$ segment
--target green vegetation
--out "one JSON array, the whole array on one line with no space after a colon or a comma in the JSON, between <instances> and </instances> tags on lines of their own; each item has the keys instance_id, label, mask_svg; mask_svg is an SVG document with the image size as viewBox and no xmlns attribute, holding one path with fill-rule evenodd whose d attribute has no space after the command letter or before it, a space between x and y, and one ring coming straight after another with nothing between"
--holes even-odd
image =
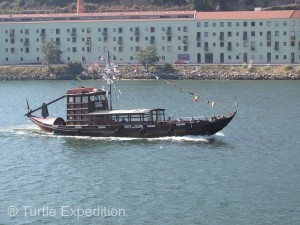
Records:
<instances>
[{"instance_id":1,"label":"green vegetation","mask_svg":"<svg viewBox=\"0 0 300 225\"><path fill-rule=\"evenodd\" d=\"M162 66L156 66L156 72L160 74L171 74L175 72L176 72L176 71L171 64L167 63L166 63Z\"/></svg>"},{"instance_id":2,"label":"green vegetation","mask_svg":"<svg viewBox=\"0 0 300 225\"><path fill-rule=\"evenodd\" d=\"M300 4L294 4L296 0L280 0L276 1L266 0L144 0L144 4L140 1L130 0L84 0L85 8L87 12L104 11L129 11L136 10L140 11L155 10L193 10L202 11L235 10L253 10L255 6L264 8L268 6L267 10L296 9L300 9ZM65 1L57 0L0 0L0 14L23 13L59 13L76 12L76 4L77 0L63 0Z\"/></svg>"},{"instance_id":3,"label":"green vegetation","mask_svg":"<svg viewBox=\"0 0 300 225\"><path fill-rule=\"evenodd\" d=\"M147 46L143 49L142 49L136 53L136 57L139 62L143 65L147 72L149 71L149 66L153 65L159 61L159 57L157 51L156 46L152 45L148 45L150 46Z\"/></svg>"},{"instance_id":4,"label":"green vegetation","mask_svg":"<svg viewBox=\"0 0 300 225\"><path fill-rule=\"evenodd\" d=\"M60 59L62 52L58 47L53 40L51 40L42 45L42 50L44 58L44 62L51 71L51 68L52 64L61 62L60 61Z\"/></svg>"}]
</instances>

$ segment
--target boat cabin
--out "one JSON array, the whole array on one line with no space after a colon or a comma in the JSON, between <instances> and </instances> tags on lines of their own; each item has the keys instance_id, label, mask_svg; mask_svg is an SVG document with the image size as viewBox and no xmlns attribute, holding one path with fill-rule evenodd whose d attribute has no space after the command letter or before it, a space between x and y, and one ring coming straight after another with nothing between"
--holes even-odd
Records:
<instances>
[{"instance_id":1,"label":"boat cabin","mask_svg":"<svg viewBox=\"0 0 300 225\"><path fill-rule=\"evenodd\" d=\"M87 88L82 87L80 88L72 89L68 90L66 95L67 99L67 125L72 126L94 126L105 125L124 124L155 125L158 123L165 123L165 109L141 109L119 110L109 110L107 95L106 91L91 87Z\"/></svg>"},{"instance_id":2,"label":"boat cabin","mask_svg":"<svg viewBox=\"0 0 300 225\"><path fill-rule=\"evenodd\" d=\"M154 125L158 123L164 123L165 121L165 112L164 114L165 109L131 109L129 110L118 110L102 111L104 110L96 111L94 112L89 114L89 125L98 125L121 124L129 124L133 125L137 124L142 125L140 124L149 125Z\"/></svg>"},{"instance_id":3,"label":"boat cabin","mask_svg":"<svg viewBox=\"0 0 300 225\"><path fill-rule=\"evenodd\" d=\"M68 90L66 95L67 99L67 125L89 125L89 113L97 111L103 111L108 110L108 103L106 95L106 91L91 87L87 88L82 87L80 88L72 89Z\"/></svg>"}]
</instances>

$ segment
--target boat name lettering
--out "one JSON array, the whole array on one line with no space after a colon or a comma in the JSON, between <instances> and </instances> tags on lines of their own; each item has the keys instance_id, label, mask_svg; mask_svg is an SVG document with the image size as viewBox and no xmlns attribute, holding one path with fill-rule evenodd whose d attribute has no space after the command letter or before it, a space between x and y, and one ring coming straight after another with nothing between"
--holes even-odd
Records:
<instances>
[{"instance_id":1,"label":"boat name lettering","mask_svg":"<svg viewBox=\"0 0 300 225\"><path fill-rule=\"evenodd\" d=\"M147 127L156 127L156 125L147 125Z\"/></svg>"},{"instance_id":2,"label":"boat name lettering","mask_svg":"<svg viewBox=\"0 0 300 225\"><path fill-rule=\"evenodd\" d=\"M124 128L143 128L143 125L125 125Z\"/></svg>"},{"instance_id":3,"label":"boat name lettering","mask_svg":"<svg viewBox=\"0 0 300 225\"><path fill-rule=\"evenodd\" d=\"M99 126L98 127L98 128L103 129L107 128L106 127L105 125L101 125Z\"/></svg>"}]
</instances>

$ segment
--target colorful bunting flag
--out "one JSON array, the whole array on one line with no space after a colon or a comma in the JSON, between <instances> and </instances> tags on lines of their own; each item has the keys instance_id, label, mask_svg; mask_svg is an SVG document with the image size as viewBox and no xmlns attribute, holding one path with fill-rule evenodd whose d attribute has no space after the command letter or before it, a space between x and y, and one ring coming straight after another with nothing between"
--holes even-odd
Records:
<instances>
[{"instance_id":1,"label":"colorful bunting flag","mask_svg":"<svg viewBox=\"0 0 300 225\"><path fill-rule=\"evenodd\" d=\"M213 100L212 103L212 107L215 107L216 102Z\"/></svg>"},{"instance_id":2,"label":"colorful bunting flag","mask_svg":"<svg viewBox=\"0 0 300 225\"><path fill-rule=\"evenodd\" d=\"M196 95L195 97L194 95L194 102L198 102L198 98L200 98Z\"/></svg>"}]
</instances>

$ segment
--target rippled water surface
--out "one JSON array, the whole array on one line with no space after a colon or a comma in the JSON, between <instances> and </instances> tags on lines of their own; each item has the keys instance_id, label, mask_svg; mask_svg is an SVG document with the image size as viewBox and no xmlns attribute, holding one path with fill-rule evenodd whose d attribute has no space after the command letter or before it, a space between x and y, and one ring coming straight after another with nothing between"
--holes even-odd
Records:
<instances>
[{"instance_id":1,"label":"rippled water surface","mask_svg":"<svg viewBox=\"0 0 300 225\"><path fill-rule=\"evenodd\" d=\"M120 88L122 94L120 98L114 97L114 108L143 108L158 107L167 108L167 115L180 116L200 116L209 117L213 114L225 114L234 109L234 95L238 97L239 109L233 121L222 131L211 137L192 136L151 139L70 137L57 136L38 130L24 115L26 111L26 96L32 109L64 94L67 89L75 87L68 81L14 81L0 83L0 224L126 224L130 225L151 224L208 224L223 225L244 224L297 225L300 220L300 128L299 111L300 81L175 81L176 86L168 85L162 81L120 81L115 84L116 93ZM66 111L64 100L49 106L50 116L64 116ZM76 84L88 86L92 85L101 87L102 81L89 81ZM199 95L199 103L193 103L193 97L187 94L186 90L191 90ZM212 109L205 100L214 100L218 103ZM178 86L185 88L182 94Z\"/></svg>"}]
</instances>

